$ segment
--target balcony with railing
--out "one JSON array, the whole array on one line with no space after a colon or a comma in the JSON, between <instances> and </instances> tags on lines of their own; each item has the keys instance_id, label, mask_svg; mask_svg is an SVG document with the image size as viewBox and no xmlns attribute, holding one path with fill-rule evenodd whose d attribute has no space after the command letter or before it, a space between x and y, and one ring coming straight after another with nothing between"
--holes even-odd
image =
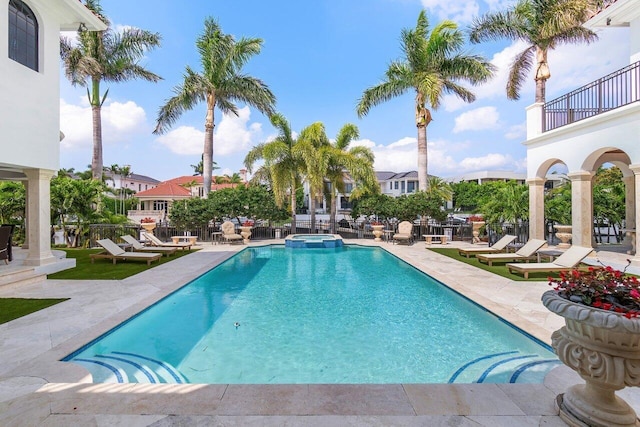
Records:
<instances>
[{"instance_id":1,"label":"balcony with railing","mask_svg":"<svg viewBox=\"0 0 640 427\"><path fill-rule=\"evenodd\" d=\"M634 103L640 101L640 61L623 68L575 90L544 104L543 111L543 132L545 132Z\"/></svg>"}]
</instances>

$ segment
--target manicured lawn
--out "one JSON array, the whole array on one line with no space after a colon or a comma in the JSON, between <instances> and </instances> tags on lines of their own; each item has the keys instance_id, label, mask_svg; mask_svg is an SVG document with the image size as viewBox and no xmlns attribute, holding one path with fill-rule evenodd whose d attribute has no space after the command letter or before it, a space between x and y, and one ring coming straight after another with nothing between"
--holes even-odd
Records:
<instances>
[{"instance_id":1,"label":"manicured lawn","mask_svg":"<svg viewBox=\"0 0 640 427\"><path fill-rule=\"evenodd\" d=\"M69 298L55 299L35 299L13 298L0 298L0 324L2 324L37 311L67 300Z\"/></svg>"},{"instance_id":2,"label":"manicured lawn","mask_svg":"<svg viewBox=\"0 0 640 427\"><path fill-rule=\"evenodd\" d=\"M543 272L537 273L529 273L529 279L524 279L522 275L509 273L505 263L496 263L492 266L479 262L475 257L467 258L464 256L459 255L458 250L453 248L432 248L431 250L459 261L490 272L516 281L547 281L548 276L557 276L557 273L547 273Z\"/></svg>"},{"instance_id":3,"label":"manicured lawn","mask_svg":"<svg viewBox=\"0 0 640 427\"><path fill-rule=\"evenodd\" d=\"M48 279L94 280L120 280L167 262L174 260L180 257L196 251L192 250L187 251L179 250L174 254L168 257L163 255L159 263L155 261L149 266L143 261L118 261L116 265L113 265L111 260L105 259L96 259L94 264L91 265L90 254L101 252L99 249L63 249L67 254L67 258L76 258L76 267L72 269L61 271L47 276Z\"/></svg>"}]
</instances>

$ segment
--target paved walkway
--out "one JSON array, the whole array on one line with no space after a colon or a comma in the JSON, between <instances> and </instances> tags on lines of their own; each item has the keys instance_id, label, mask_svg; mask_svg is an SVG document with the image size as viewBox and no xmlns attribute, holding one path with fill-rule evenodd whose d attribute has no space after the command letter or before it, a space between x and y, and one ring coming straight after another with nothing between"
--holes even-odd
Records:
<instances>
[{"instance_id":1,"label":"paved walkway","mask_svg":"<svg viewBox=\"0 0 640 427\"><path fill-rule=\"evenodd\" d=\"M321 426L451 426L564 426L554 407L554 396L581 379L566 367L555 368L541 384L459 384L335 385L210 385L92 384L84 368L58 360L234 254L245 246L202 244L202 250L121 281L70 281L48 280L20 287L10 286L0 287L0 297L71 297L68 301L0 326L0 426L124 425L129 426L214 425L237 426L251 425L272 426L290 425ZM542 306L539 298L549 287L545 282L517 282L480 270L425 249L423 241L410 246L381 243L381 247L410 263L545 342L549 343L551 333L563 325L563 320ZM601 251L597 255L603 263L624 266L627 255ZM640 393L635 390L624 390L618 393L640 413ZM374 245L378 243L359 240L351 243ZM449 247L466 244L453 242Z\"/></svg>"}]
</instances>

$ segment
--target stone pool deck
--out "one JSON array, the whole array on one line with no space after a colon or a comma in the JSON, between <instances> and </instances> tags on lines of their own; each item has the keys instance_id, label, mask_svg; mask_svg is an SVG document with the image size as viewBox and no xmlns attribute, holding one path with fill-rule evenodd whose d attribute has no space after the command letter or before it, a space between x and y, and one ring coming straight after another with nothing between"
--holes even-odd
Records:
<instances>
[{"instance_id":1,"label":"stone pool deck","mask_svg":"<svg viewBox=\"0 0 640 427\"><path fill-rule=\"evenodd\" d=\"M205 243L200 251L120 281L77 281L43 280L21 286L11 285L0 287L0 297L52 298L69 297L67 301L0 326L0 426L170 426L174 425L275 426L537 426L564 426L554 407L554 396L581 379L566 367L555 368L546 378L544 384L469 384L455 385L433 384L359 385L212 385L92 384L86 370L57 360L223 261L246 246L216 245ZM546 282L517 282L480 270L425 249L424 241L410 246L344 240L348 243L378 245L427 273L548 344L552 332L562 326L564 320L542 307L540 297L549 287ZM597 257L605 263L623 266L626 255L601 250ZM640 391L624 390L619 394L640 413ZM448 247L469 244L453 242ZM111 264L106 263L96 268L109 268Z\"/></svg>"}]
</instances>

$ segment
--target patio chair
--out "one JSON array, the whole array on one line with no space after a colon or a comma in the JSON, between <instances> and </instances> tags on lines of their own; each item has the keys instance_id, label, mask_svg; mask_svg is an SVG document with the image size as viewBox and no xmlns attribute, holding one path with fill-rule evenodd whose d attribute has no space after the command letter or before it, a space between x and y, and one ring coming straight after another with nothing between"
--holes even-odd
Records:
<instances>
[{"instance_id":1,"label":"patio chair","mask_svg":"<svg viewBox=\"0 0 640 427\"><path fill-rule=\"evenodd\" d=\"M12 230L12 226L0 226L0 260L4 260L7 265L10 260L10 249Z\"/></svg>"},{"instance_id":2,"label":"patio chair","mask_svg":"<svg viewBox=\"0 0 640 427\"><path fill-rule=\"evenodd\" d=\"M488 247L461 248L458 251L460 256L465 255L468 259L472 255L484 254L489 253L497 253L506 251L508 245L513 242L516 238L516 236L510 235L507 234L493 244L492 246Z\"/></svg>"},{"instance_id":3,"label":"patio chair","mask_svg":"<svg viewBox=\"0 0 640 427\"><path fill-rule=\"evenodd\" d=\"M560 256L552 262L542 263L516 264L507 264L510 273L516 272L523 273L525 279L528 279L530 272L562 272L574 270L587 256L593 252L593 248L573 245Z\"/></svg>"},{"instance_id":4,"label":"patio chair","mask_svg":"<svg viewBox=\"0 0 640 427\"><path fill-rule=\"evenodd\" d=\"M235 227L233 223L229 221L225 221L221 226L222 234L222 238L226 241L232 243L236 242L243 243L243 237L235 232Z\"/></svg>"},{"instance_id":5,"label":"patio chair","mask_svg":"<svg viewBox=\"0 0 640 427\"><path fill-rule=\"evenodd\" d=\"M94 263L95 259L103 258L112 260L113 264L116 264L117 260L142 260L147 262L147 265L151 265L151 261L159 261L162 256L162 253L151 253L131 252L127 252L109 239L101 239L96 242L105 250L99 253L90 255L91 263Z\"/></svg>"},{"instance_id":6,"label":"patio chair","mask_svg":"<svg viewBox=\"0 0 640 427\"><path fill-rule=\"evenodd\" d=\"M154 235L150 233L143 232L142 234L149 243L150 241L150 245L155 247L176 248L181 248L184 250L189 250L192 245L190 242L185 242L171 243L163 242Z\"/></svg>"},{"instance_id":7,"label":"patio chair","mask_svg":"<svg viewBox=\"0 0 640 427\"><path fill-rule=\"evenodd\" d=\"M493 262L500 261L504 262L515 261L525 261L527 262L533 259L537 259L536 252L541 248L546 245L546 241L539 239L531 239L515 253L499 253L479 254L475 255L479 262L484 262L491 266Z\"/></svg>"},{"instance_id":8,"label":"patio chair","mask_svg":"<svg viewBox=\"0 0 640 427\"><path fill-rule=\"evenodd\" d=\"M168 256L174 254L178 249L174 247L151 247L145 246L132 236L130 235L123 235L119 237L132 247L133 251L138 252L147 252L162 253Z\"/></svg>"},{"instance_id":9,"label":"patio chair","mask_svg":"<svg viewBox=\"0 0 640 427\"><path fill-rule=\"evenodd\" d=\"M408 221L403 221L398 224L398 232L393 235L393 243L400 242L405 242L409 244L413 243L413 224Z\"/></svg>"}]
</instances>

